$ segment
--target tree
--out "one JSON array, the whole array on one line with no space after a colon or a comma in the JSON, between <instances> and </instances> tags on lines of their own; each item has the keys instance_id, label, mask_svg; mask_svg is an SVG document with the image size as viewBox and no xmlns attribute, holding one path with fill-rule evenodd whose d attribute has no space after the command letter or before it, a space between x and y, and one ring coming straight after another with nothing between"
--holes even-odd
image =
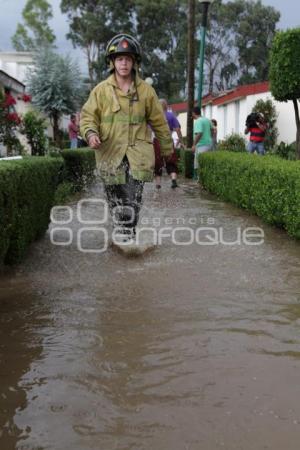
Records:
<instances>
[{"instance_id":1,"label":"tree","mask_svg":"<svg viewBox=\"0 0 300 450\"><path fill-rule=\"evenodd\" d=\"M252 112L257 112L263 114L263 115L268 127L267 128L266 134L264 142L265 149L268 151L272 150L275 147L278 135L278 129L276 125L277 116L278 116L275 105L271 99L263 100L262 99L257 101L252 110Z\"/></svg>"},{"instance_id":2,"label":"tree","mask_svg":"<svg viewBox=\"0 0 300 450\"><path fill-rule=\"evenodd\" d=\"M270 55L270 70L269 75L271 92L275 99L279 101L285 101L292 100L294 106L297 131L296 136L296 151L297 159L300 159L300 128L299 107L298 102L300 98L300 28L296 28L290 30L279 32L276 35L273 42Z\"/></svg>"},{"instance_id":3,"label":"tree","mask_svg":"<svg viewBox=\"0 0 300 450\"><path fill-rule=\"evenodd\" d=\"M220 91L232 88L234 85L266 80L268 75L268 54L275 31L276 24L281 16L274 8L262 5L261 0L235 0L224 3L220 0L215 0L210 7L206 43L205 59L206 87L208 92ZM197 23L200 23L200 18L197 14Z\"/></svg>"},{"instance_id":4,"label":"tree","mask_svg":"<svg viewBox=\"0 0 300 450\"><path fill-rule=\"evenodd\" d=\"M206 84L208 92L222 91L232 87L237 81L238 70L237 61L237 52L235 47L232 16L228 9L227 4L222 4L222 0L216 0L212 5L209 11L209 24L206 37L205 56L206 71L208 80Z\"/></svg>"},{"instance_id":5,"label":"tree","mask_svg":"<svg viewBox=\"0 0 300 450\"><path fill-rule=\"evenodd\" d=\"M276 29L276 24L280 18L280 13L270 6L263 6L261 0L236 0L227 3L227 9L232 21L235 38L235 45L237 49L240 72L239 84L244 84L267 80L269 63L268 57Z\"/></svg>"},{"instance_id":6,"label":"tree","mask_svg":"<svg viewBox=\"0 0 300 450\"><path fill-rule=\"evenodd\" d=\"M82 86L80 74L78 66L68 57L61 57L48 48L42 52L35 55L34 62L34 68L30 70L28 78L28 89L32 97L32 102L38 109L49 117L53 128L53 132L54 140L59 147L60 143L59 122L62 114L69 114L75 112L79 106L79 95Z\"/></svg>"},{"instance_id":7,"label":"tree","mask_svg":"<svg viewBox=\"0 0 300 450\"><path fill-rule=\"evenodd\" d=\"M195 100L195 0L188 0L188 58L187 62L188 68L188 100L187 123L187 144L188 148L191 148L193 143L193 120L192 113L194 106Z\"/></svg>"},{"instance_id":8,"label":"tree","mask_svg":"<svg viewBox=\"0 0 300 450\"><path fill-rule=\"evenodd\" d=\"M136 35L142 45L143 51L143 61L142 68L146 76L154 74L155 87L158 95L166 97L170 102L178 100L184 96L186 90L187 68L187 7L186 0L151 0L151 2L144 0L137 0L135 3L136 25ZM159 27L157 27L157 13L159 10Z\"/></svg>"},{"instance_id":9,"label":"tree","mask_svg":"<svg viewBox=\"0 0 300 450\"><path fill-rule=\"evenodd\" d=\"M67 38L71 40L74 47L78 47L82 48L87 58L89 78L91 88L95 85L98 80L102 78L106 71L106 67L104 59L105 48L108 41L116 34L122 32L130 32L132 28L132 4L131 0L124 0L121 5L113 0L61 0L61 11L67 14L69 20L70 28Z\"/></svg>"},{"instance_id":10,"label":"tree","mask_svg":"<svg viewBox=\"0 0 300 450\"><path fill-rule=\"evenodd\" d=\"M119 2L112 0L61 0L61 11L69 16L70 30L67 36L72 42L75 47L81 47L87 56L90 83L92 87L100 80L107 76L107 70L104 58L106 44L115 34L123 32L133 35L142 43L143 57L142 70L145 77L150 76L154 79L155 87L159 95L166 96L171 101L179 98L186 86L186 58L187 36L186 29L187 9L185 0L128 0L123 0L121 8ZM158 10L160 26L157 27Z\"/></svg>"},{"instance_id":11,"label":"tree","mask_svg":"<svg viewBox=\"0 0 300 450\"><path fill-rule=\"evenodd\" d=\"M24 24L18 24L17 29L12 38L13 47L18 51L34 51L46 45L52 45L55 40L55 36L48 24L48 20L53 17L52 8L46 0L28 0L22 12L22 15L24 20Z\"/></svg>"},{"instance_id":12,"label":"tree","mask_svg":"<svg viewBox=\"0 0 300 450\"><path fill-rule=\"evenodd\" d=\"M45 155L47 144L47 138L45 134L46 124L44 118L40 117L38 113L34 111L29 111L23 116L21 132L25 135L31 148L31 153L34 157L36 155L41 156Z\"/></svg>"}]
</instances>

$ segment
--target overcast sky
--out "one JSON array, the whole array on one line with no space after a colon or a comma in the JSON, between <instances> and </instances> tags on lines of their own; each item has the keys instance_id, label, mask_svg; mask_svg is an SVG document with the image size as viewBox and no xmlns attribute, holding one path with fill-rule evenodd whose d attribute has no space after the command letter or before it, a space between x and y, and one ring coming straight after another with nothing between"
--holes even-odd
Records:
<instances>
[{"instance_id":1,"label":"overcast sky","mask_svg":"<svg viewBox=\"0 0 300 450\"><path fill-rule=\"evenodd\" d=\"M11 38L16 29L17 23L22 22L22 12L27 0L0 0L0 51L8 51L13 50L11 42ZM60 53L64 54L68 53L79 61L82 68L86 66L84 58L79 50L74 50L70 41L67 40L65 36L68 31L68 26L67 17L61 13L59 5L61 0L51 0L48 2L52 5L54 16L50 23L50 25L56 36L56 44ZM300 26L300 2L297 0L262 0L262 3L267 6L274 6L281 14L281 18L278 27L281 29L291 28Z\"/></svg>"},{"instance_id":2,"label":"overcast sky","mask_svg":"<svg viewBox=\"0 0 300 450\"><path fill-rule=\"evenodd\" d=\"M13 50L11 42L11 38L15 32L18 23L23 23L22 12L28 0L0 0L0 51L8 51ZM53 11L53 19L49 22L50 26L53 30L56 37L56 45L61 52L72 52L73 48L71 42L64 37L68 31L68 24L66 15L63 15L60 10L60 4L61 0L48 0L52 7Z\"/></svg>"}]
</instances>

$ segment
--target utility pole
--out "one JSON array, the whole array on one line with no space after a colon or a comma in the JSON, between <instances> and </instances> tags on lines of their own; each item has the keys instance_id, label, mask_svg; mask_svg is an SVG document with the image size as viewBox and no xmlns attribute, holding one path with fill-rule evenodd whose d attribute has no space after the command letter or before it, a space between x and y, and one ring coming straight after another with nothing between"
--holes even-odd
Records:
<instances>
[{"instance_id":1,"label":"utility pole","mask_svg":"<svg viewBox=\"0 0 300 450\"><path fill-rule=\"evenodd\" d=\"M200 47L199 64L199 73L198 96L198 105L201 111L202 105L202 99L203 77L203 71L205 52L205 41L207 24L208 12L209 7L213 0L199 0L199 2L203 4L202 20L201 33Z\"/></svg>"},{"instance_id":2,"label":"utility pole","mask_svg":"<svg viewBox=\"0 0 300 450\"><path fill-rule=\"evenodd\" d=\"M195 0L188 0L188 100L187 123L187 148L191 148L193 143L193 124L192 111L194 107L195 97Z\"/></svg>"}]
</instances>

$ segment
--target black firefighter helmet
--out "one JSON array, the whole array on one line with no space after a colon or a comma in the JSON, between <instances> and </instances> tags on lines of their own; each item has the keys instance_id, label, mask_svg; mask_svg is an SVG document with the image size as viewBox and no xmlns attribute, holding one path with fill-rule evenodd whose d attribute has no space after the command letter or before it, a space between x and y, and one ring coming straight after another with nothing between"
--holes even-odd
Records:
<instances>
[{"instance_id":1,"label":"black firefighter helmet","mask_svg":"<svg viewBox=\"0 0 300 450\"><path fill-rule=\"evenodd\" d=\"M113 58L121 54L130 54L134 56L135 62L139 65L141 61L141 48L137 40L131 36L127 34L122 33L113 37L108 43L106 48L105 59L107 65L111 65L110 64Z\"/></svg>"}]
</instances>

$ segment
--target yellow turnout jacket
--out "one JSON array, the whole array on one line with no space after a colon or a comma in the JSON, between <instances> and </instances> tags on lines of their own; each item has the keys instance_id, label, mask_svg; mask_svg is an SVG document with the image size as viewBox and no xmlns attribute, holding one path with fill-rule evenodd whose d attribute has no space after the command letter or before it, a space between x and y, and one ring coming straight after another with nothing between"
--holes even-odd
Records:
<instances>
[{"instance_id":1,"label":"yellow turnout jacket","mask_svg":"<svg viewBox=\"0 0 300 450\"><path fill-rule=\"evenodd\" d=\"M100 83L92 90L88 99L82 109L80 123L81 134L87 141L87 133L91 131L97 134L101 141L101 147L95 151L97 169L106 184L125 184L125 172L119 167L125 155L127 156L133 178L143 181L151 181L153 177L153 172L155 160L150 125L160 143L162 155L171 155L173 150L171 134L160 103L153 88L137 76L128 93L124 93L118 86L114 74L113 74L104 81Z\"/></svg>"}]
</instances>

